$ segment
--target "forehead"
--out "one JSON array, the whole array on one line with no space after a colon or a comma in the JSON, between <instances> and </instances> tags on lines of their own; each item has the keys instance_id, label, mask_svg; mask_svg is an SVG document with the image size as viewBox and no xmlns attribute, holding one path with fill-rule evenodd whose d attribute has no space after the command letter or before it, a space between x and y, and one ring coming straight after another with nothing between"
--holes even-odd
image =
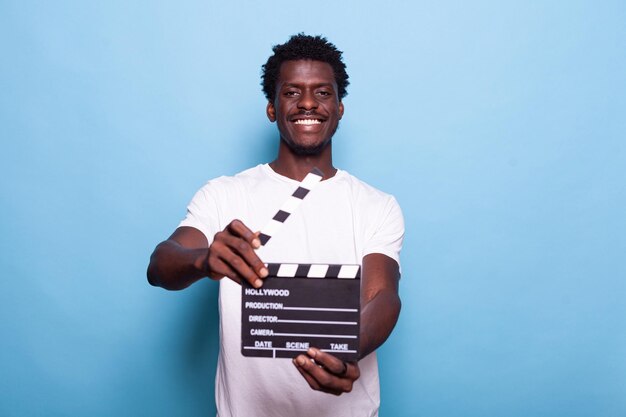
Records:
<instances>
[{"instance_id":1,"label":"forehead","mask_svg":"<svg viewBox=\"0 0 626 417\"><path fill-rule=\"evenodd\" d=\"M333 69L331 65L325 62L312 60L294 60L292 61L286 61L281 64L277 86L279 87L284 84L331 84L336 87L336 82Z\"/></svg>"}]
</instances>

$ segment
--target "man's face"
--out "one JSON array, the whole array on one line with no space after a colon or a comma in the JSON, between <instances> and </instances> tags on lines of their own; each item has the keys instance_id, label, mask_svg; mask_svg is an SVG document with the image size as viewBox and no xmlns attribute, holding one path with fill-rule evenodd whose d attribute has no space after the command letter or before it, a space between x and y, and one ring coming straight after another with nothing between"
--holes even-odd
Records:
<instances>
[{"instance_id":1,"label":"man's face","mask_svg":"<svg viewBox=\"0 0 626 417\"><path fill-rule=\"evenodd\" d=\"M344 111L343 105L339 100L336 83L332 67L328 63L310 60L285 61L281 66L279 78L276 87L277 91L274 102L267 105L267 115L270 121L276 121L282 140L298 155L316 155L330 142Z\"/></svg>"}]
</instances>

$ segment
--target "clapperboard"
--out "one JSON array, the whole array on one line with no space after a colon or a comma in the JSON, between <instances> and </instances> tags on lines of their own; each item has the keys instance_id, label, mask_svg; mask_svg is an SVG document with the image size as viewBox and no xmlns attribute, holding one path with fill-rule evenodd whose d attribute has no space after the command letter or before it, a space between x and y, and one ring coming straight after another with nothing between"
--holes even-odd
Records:
<instances>
[{"instance_id":1,"label":"clapperboard","mask_svg":"<svg viewBox=\"0 0 626 417\"><path fill-rule=\"evenodd\" d=\"M269 274L261 288L257 289L246 283L242 284L242 355L251 357L292 358L312 347L328 352L345 361L354 361L358 359L360 319L360 265L269 263L268 268ZM265 246L323 176L319 170L315 169L308 174L266 227L261 230L260 239Z\"/></svg>"}]
</instances>

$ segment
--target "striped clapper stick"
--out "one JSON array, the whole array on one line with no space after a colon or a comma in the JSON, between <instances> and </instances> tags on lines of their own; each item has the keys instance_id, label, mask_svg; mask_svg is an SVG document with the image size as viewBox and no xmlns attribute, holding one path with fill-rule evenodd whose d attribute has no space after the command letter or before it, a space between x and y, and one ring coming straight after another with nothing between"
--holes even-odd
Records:
<instances>
[{"instance_id":1,"label":"striped clapper stick","mask_svg":"<svg viewBox=\"0 0 626 417\"><path fill-rule=\"evenodd\" d=\"M358 361L360 316L360 265L290 264L268 263L269 276L264 281L264 285L257 290L245 282L242 286L242 352L243 356L278 358L292 358L312 347L316 347L332 354L345 361Z\"/></svg>"},{"instance_id":2,"label":"striped clapper stick","mask_svg":"<svg viewBox=\"0 0 626 417\"><path fill-rule=\"evenodd\" d=\"M265 245L278 231L291 214L296 210L308 194L323 178L323 173L317 168L313 168L300 183L296 190L293 193L285 202L272 219L260 232L259 238L262 245Z\"/></svg>"}]
</instances>

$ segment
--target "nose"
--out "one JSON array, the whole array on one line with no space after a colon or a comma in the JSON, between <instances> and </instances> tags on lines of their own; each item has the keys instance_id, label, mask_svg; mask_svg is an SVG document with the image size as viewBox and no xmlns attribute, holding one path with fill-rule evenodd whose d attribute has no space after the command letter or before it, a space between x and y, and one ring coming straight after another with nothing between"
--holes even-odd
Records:
<instances>
[{"instance_id":1,"label":"nose","mask_svg":"<svg viewBox=\"0 0 626 417\"><path fill-rule=\"evenodd\" d=\"M298 108L308 110L314 109L318 107L317 101L313 92L308 90L304 90L301 94L298 103Z\"/></svg>"}]
</instances>

